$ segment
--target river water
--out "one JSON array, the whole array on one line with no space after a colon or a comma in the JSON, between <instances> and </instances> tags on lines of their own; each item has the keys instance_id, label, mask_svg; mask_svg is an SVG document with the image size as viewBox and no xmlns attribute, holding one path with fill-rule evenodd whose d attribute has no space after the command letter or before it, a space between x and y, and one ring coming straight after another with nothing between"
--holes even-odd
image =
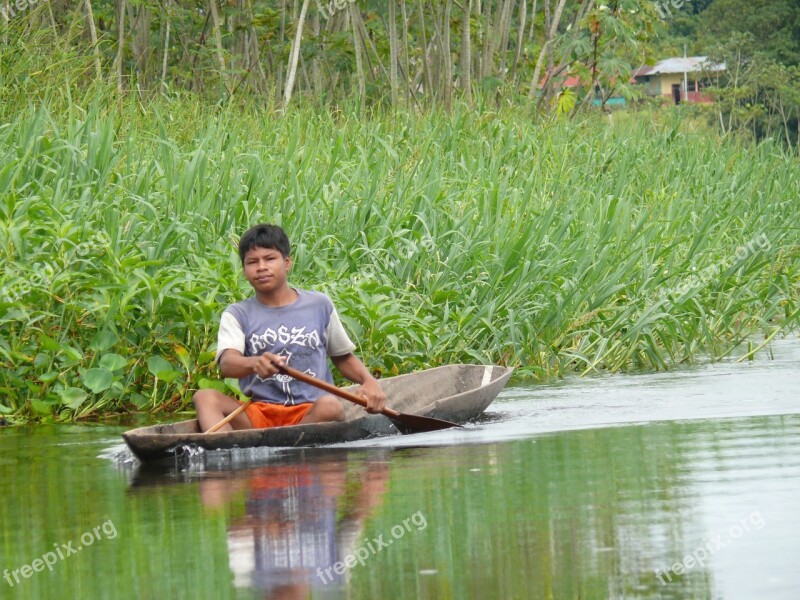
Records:
<instances>
[{"instance_id":1,"label":"river water","mask_svg":"<svg viewBox=\"0 0 800 600\"><path fill-rule=\"evenodd\" d=\"M120 442L121 426L46 426L0 429L0 598L619 598L799 598L800 587L800 343L795 339L773 343L771 359L763 353L752 362L703 365L667 373L573 378L555 384L507 388L490 408L484 419L461 430L388 438L319 449L204 453L182 464L152 469L135 464Z\"/></svg>"}]
</instances>

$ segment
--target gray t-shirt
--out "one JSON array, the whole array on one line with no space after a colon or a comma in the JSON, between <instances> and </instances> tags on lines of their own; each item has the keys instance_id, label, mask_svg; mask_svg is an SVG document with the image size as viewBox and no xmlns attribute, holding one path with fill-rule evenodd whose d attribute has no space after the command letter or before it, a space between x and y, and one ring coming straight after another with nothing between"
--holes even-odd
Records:
<instances>
[{"instance_id":1,"label":"gray t-shirt","mask_svg":"<svg viewBox=\"0 0 800 600\"><path fill-rule=\"evenodd\" d=\"M225 350L234 349L246 356L257 356L269 352L284 357L286 364L300 371L332 383L333 379L327 364L327 356L342 356L352 352L355 348L342 326L331 300L323 293L297 289L298 299L292 304L280 307L269 307L258 302L255 297L229 306L222 315L217 346L217 362ZM290 406L314 401L325 393L317 388L282 374L266 379L254 374L238 380L243 393L257 400Z\"/></svg>"}]
</instances>

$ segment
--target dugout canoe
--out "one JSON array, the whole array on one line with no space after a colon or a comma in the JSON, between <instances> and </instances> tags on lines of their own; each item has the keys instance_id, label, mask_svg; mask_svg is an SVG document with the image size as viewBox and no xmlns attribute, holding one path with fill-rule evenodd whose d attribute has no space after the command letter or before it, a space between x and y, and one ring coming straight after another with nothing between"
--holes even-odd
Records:
<instances>
[{"instance_id":1,"label":"dugout canoe","mask_svg":"<svg viewBox=\"0 0 800 600\"><path fill-rule=\"evenodd\" d=\"M363 409L341 399L346 414L343 422L314 424L205 434L200 432L196 419L133 429L124 433L123 437L134 456L145 462L174 457L186 447L199 447L209 450L263 447L307 447L347 442L371 437L398 434L396 427L384 415L368 415ZM513 370L509 367L459 364L444 366L379 380L388 398L387 405L400 412L448 420L461 424L480 415L491 404L508 380Z\"/></svg>"}]
</instances>

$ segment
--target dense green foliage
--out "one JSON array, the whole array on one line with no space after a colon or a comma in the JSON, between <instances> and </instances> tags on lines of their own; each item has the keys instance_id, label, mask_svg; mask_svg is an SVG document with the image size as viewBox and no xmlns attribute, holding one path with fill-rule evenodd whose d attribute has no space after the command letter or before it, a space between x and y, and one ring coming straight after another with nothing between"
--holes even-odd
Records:
<instances>
[{"instance_id":1,"label":"dense green foliage","mask_svg":"<svg viewBox=\"0 0 800 600\"><path fill-rule=\"evenodd\" d=\"M667 30L657 43L659 53L680 56L686 51L692 55L707 55L713 63L726 65L727 70L719 81L713 78L714 87L708 90L715 103L714 109L709 111L709 120L725 132L743 133L745 137L758 141L768 138L779 140L787 147L800 148L800 6L795 0L707 0L688 2L677 1L682 7L671 8L664 21ZM667 0L661 4L672 6L671 0Z\"/></svg>"},{"instance_id":2,"label":"dense green foliage","mask_svg":"<svg viewBox=\"0 0 800 600\"><path fill-rule=\"evenodd\" d=\"M243 97L263 103L299 101L324 107L357 96L362 107L378 104L450 108L454 99L462 97L467 104L513 103L542 94L541 110L554 108L562 77L545 77L546 72L582 76L580 96L585 97L597 83L606 92L612 81L625 92L632 68L642 56L638 45L649 41L659 25L652 3L635 0L468 0L464 1L360 0L295 1L281 0L81 0L19 0L20 8L0 0L0 12L8 16L8 30L0 20L0 58L5 61L25 61L30 53L58 54L72 48L86 57L85 80L99 84L111 81L119 90L147 97L160 93L191 92L223 103Z\"/></svg>"},{"instance_id":3,"label":"dense green foliage","mask_svg":"<svg viewBox=\"0 0 800 600\"><path fill-rule=\"evenodd\" d=\"M786 65L800 65L800 5L794 0L716 0L703 15L703 23L716 41L728 40L734 33L749 33L759 41L760 51L773 60Z\"/></svg>"},{"instance_id":4,"label":"dense green foliage","mask_svg":"<svg viewBox=\"0 0 800 600\"><path fill-rule=\"evenodd\" d=\"M631 81L633 69L682 54L707 55L729 67L725 75L711 78L716 110L706 109L708 121L726 133L740 133L758 141L771 137L790 148L800 145L800 8L795 0L428 0L327 0L115 0L0 0L0 102L40 96L42 77L80 84L79 88L113 86L121 96L133 95L142 101L163 94L175 99L188 93L221 104L247 104L271 107L293 104L336 110L354 100L361 111L391 106L409 110L449 110L458 103L479 109L522 106L534 117L552 114L565 118L618 106L622 97L630 104L647 98L643 87Z\"/></svg>"},{"instance_id":5,"label":"dense green foliage","mask_svg":"<svg viewBox=\"0 0 800 600\"><path fill-rule=\"evenodd\" d=\"M520 373L542 378L597 369L666 368L705 353L719 359L754 332L770 336L796 326L798 299L800 168L769 142L753 149L682 127L677 117L664 125L620 113L613 123L597 120L536 125L518 113L393 114L362 120L354 106L336 114L297 110L280 117L261 111L216 111L185 101L49 111L46 106L9 113L0 131L0 251L4 267L0 284L0 410L9 414L83 417L102 411L174 409L187 406L193 389L219 382L211 360L220 310L249 293L234 249L238 235L256 221L283 223L294 243L295 283L331 294L369 367L385 374L454 361L498 362L520 367Z\"/></svg>"},{"instance_id":6,"label":"dense green foliage","mask_svg":"<svg viewBox=\"0 0 800 600\"><path fill-rule=\"evenodd\" d=\"M671 13L665 21L667 28L666 34L661 39L662 47L680 55L683 51L683 43L688 44L690 54L707 54L718 44L729 40L737 34L748 34L759 41L759 51L770 59L788 66L800 64L800 5L794 0L687 0L680 9L671 8Z\"/></svg>"}]
</instances>

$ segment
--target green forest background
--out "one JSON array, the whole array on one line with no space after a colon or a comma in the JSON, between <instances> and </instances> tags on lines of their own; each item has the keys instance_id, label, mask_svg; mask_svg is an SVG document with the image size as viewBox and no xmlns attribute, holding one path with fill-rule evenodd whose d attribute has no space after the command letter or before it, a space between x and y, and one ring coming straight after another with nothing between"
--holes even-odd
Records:
<instances>
[{"instance_id":1,"label":"green forest background","mask_svg":"<svg viewBox=\"0 0 800 600\"><path fill-rule=\"evenodd\" d=\"M728 75L711 90L719 104L709 120L727 130L741 130L759 139L775 135L791 146L800 139L800 6L792 0L435 0L382 1L320 0L0 0L2 17L3 100L15 106L41 94L42 77L51 78L58 70L81 87L115 85L119 93L134 93L143 100L162 93L177 99L187 91L217 102L254 103L279 109L292 102L336 108L342 102L355 101L361 110L377 106L451 109L454 102L484 109L512 104L535 108L535 112L573 115L591 109L596 94L603 105L612 95L641 100L641 91L629 82L632 70L670 56L705 55L728 66ZM560 89L563 76L579 76L578 89Z\"/></svg>"}]
</instances>

